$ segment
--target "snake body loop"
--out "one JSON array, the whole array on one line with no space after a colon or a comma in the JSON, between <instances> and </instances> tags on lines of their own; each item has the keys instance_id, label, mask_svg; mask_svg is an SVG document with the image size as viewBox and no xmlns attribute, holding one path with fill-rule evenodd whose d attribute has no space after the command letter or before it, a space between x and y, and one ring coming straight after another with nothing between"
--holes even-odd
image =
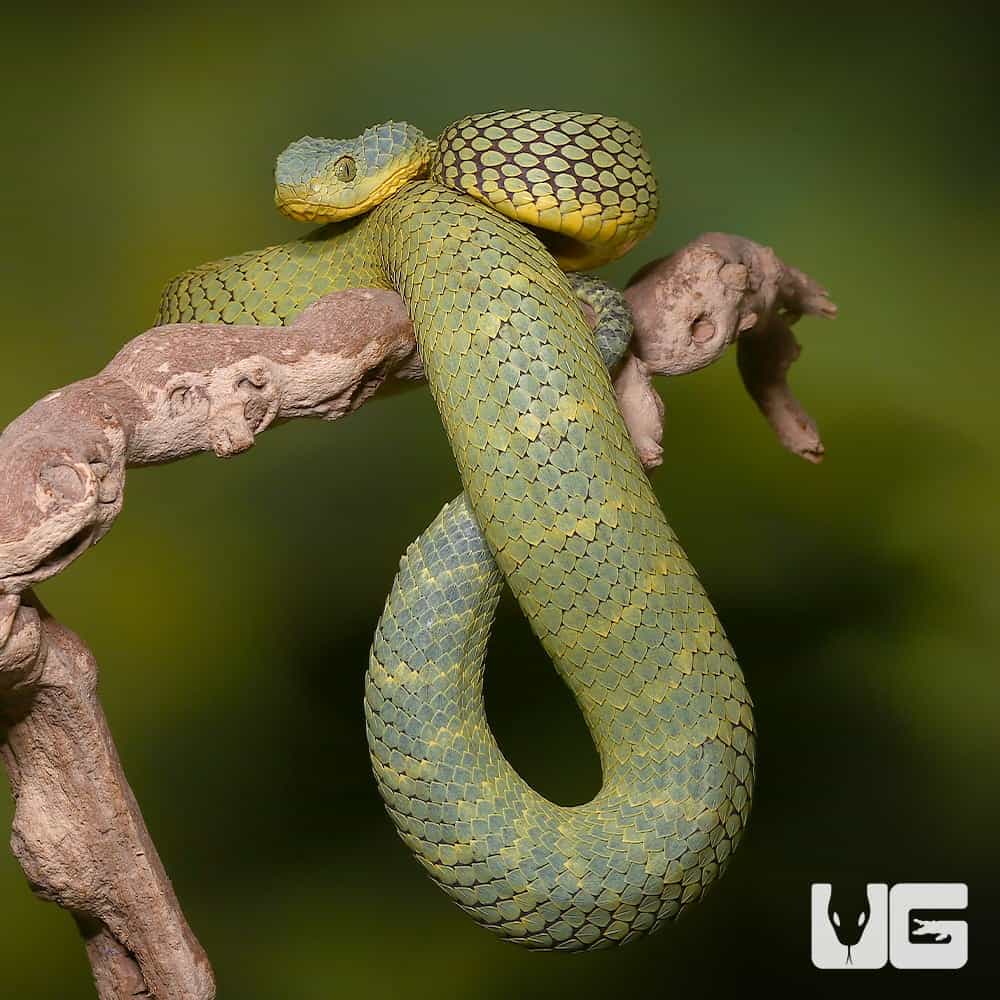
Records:
<instances>
[{"instance_id":1,"label":"snake body loop","mask_svg":"<svg viewBox=\"0 0 1000 1000\"><path fill-rule=\"evenodd\" d=\"M753 723L742 675L714 610L665 519L621 421L605 365L569 282L550 252L569 265L621 254L652 222L656 199L641 201L620 177L642 142L618 140L636 131L611 119L554 112L520 112L470 118L447 129L424 166L360 219L339 222L304 242L210 265L175 281L165 296L163 319L199 318L200 296L239 322L264 307L282 322L324 291L361 284L394 288L408 304L429 383L462 476L464 491L408 550L378 627L364 688L369 747L380 791L403 839L438 884L483 926L529 947L574 950L604 947L654 929L699 897L722 870L747 821L753 773ZM490 731L482 701L483 659L498 596L505 579L586 718L602 763L603 786L592 802L570 808L554 805L529 787L505 760ZM279 160L278 204L309 204L315 218L350 201L330 178L356 187L367 210L367 162L356 147L310 141ZM615 196L597 198L611 218L590 224L581 183L575 205L565 193L569 175L618 185ZM556 222L559 240L546 246L533 228ZM376 183L391 184L394 160L374 175ZM631 205L653 205L637 223ZM546 199L552 184L559 220Z\"/></svg>"}]
</instances>

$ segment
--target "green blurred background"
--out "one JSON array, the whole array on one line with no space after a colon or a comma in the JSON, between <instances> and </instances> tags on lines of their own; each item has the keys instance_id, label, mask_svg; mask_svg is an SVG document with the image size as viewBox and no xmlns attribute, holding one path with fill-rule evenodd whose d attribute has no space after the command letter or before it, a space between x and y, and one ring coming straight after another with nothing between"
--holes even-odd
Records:
<instances>
[{"instance_id":1,"label":"green blurred background","mask_svg":"<svg viewBox=\"0 0 1000 1000\"><path fill-rule=\"evenodd\" d=\"M127 772L191 923L214 962L222 998L646 996L797 982L817 991L845 985L808 964L808 902L810 881L964 881L970 883L971 977L987 976L988 923L997 883L998 558L996 385L998 96L994 25L953 3L947 15L757 5L505 3L343 4L68 8L34 4L5 15L0 203L3 231L0 426L52 388L95 371L152 319L163 282L193 264L300 234L271 207L270 164L286 142L303 134L351 135L384 118L408 119L432 133L460 115L502 107L563 107L619 114L642 126L661 179L665 207L656 233L610 275L617 280L708 228L751 235L826 284L842 312L835 324L803 320L794 387L821 424L829 457L816 469L782 452L742 391L731 356L706 372L661 386L668 406L665 466L654 477L661 501L712 595L749 676L760 733L758 792L750 829L722 884L678 925L620 951L575 957L522 953L479 930L432 887L392 832L369 773L360 700L368 644L400 554L458 487L457 473L426 390L384 401L337 425L299 423L266 435L249 454L227 464L210 457L130 474L125 514L98 551L40 590L43 601L92 645L102 667L102 696ZM559 802L583 801L599 783L597 760L581 721L513 606L504 604L488 680L488 706L502 745L524 775ZM12 856L0 850L0 994L20 998L91 998L89 971L69 917L33 899ZM8 828L12 804L2 797L0 827Z\"/></svg>"}]
</instances>

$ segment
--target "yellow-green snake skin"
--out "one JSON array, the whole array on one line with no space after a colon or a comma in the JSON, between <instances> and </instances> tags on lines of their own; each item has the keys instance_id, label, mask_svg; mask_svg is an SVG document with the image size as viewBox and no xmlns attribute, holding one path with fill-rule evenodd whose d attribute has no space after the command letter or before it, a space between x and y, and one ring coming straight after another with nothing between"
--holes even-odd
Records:
<instances>
[{"instance_id":1,"label":"yellow-green snake skin","mask_svg":"<svg viewBox=\"0 0 1000 1000\"><path fill-rule=\"evenodd\" d=\"M663 514L623 425L605 366L562 266L591 266L622 254L651 226L657 209L655 183L637 130L615 119L573 112L495 112L456 122L433 144L410 126L388 122L351 141L303 139L281 154L276 173L277 204L294 217L335 221L299 241L202 266L175 279L164 293L159 321L287 322L318 296L337 289L372 286L395 289L408 305L429 383L461 473L464 491L407 551L378 627L366 679L365 707L370 751L380 791L400 834L435 881L475 920L506 939L539 949L584 950L628 941L675 917L719 876L746 824L753 778L753 726L749 695L723 628ZM505 579L585 717L602 762L603 785L591 803L572 807L556 806L528 786L504 758L484 717L483 660L499 592Z\"/></svg>"}]
</instances>

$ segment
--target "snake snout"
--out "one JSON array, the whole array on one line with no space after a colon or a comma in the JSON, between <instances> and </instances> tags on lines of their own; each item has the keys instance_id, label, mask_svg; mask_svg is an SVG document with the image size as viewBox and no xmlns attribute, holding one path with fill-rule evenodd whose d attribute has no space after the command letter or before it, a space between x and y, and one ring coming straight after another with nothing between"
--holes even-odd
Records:
<instances>
[{"instance_id":1,"label":"snake snout","mask_svg":"<svg viewBox=\"0 0 1000 1000\"><path fill-rule=\"evenodd\" d=\"M274 193L274 202L279 211L283 214L299 221L310 221L315 217L307 212L308 204L303 192L297 188L276 183Z\"/></svg>"},{"instance_id":2,"label":"snake snout","mask_svg":"<svg viewBox=\"0 0 1000 1000\"><path fill-rule=\"evenodd\" d=\"M322 185L317 179L312 179L305 185L276 183L274 199L276 207L284 215L297 221L312 222L329 222L348 217L355 213L350 209L339 206L324 198Z\"/></svg>"}]
</instances>

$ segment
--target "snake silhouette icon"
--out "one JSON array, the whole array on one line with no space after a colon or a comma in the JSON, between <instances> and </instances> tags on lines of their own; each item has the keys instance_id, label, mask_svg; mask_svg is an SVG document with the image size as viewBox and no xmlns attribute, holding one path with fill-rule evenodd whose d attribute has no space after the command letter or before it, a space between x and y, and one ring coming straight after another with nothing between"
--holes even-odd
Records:
<instances>
[{"instance_id":1,"label":"snake silhouette icon","mask_svg":"<svg viewBox=\"0 0 1000 1000\"><path fill-rule=\"evenodd\" d=\"M847 948L846 964L852 964L851 950L859 943L870 921L871 908L867 885L860 883L841 886L832 886L827 911L829 921L839 942Z\"/></svg>"}]
</instances>

